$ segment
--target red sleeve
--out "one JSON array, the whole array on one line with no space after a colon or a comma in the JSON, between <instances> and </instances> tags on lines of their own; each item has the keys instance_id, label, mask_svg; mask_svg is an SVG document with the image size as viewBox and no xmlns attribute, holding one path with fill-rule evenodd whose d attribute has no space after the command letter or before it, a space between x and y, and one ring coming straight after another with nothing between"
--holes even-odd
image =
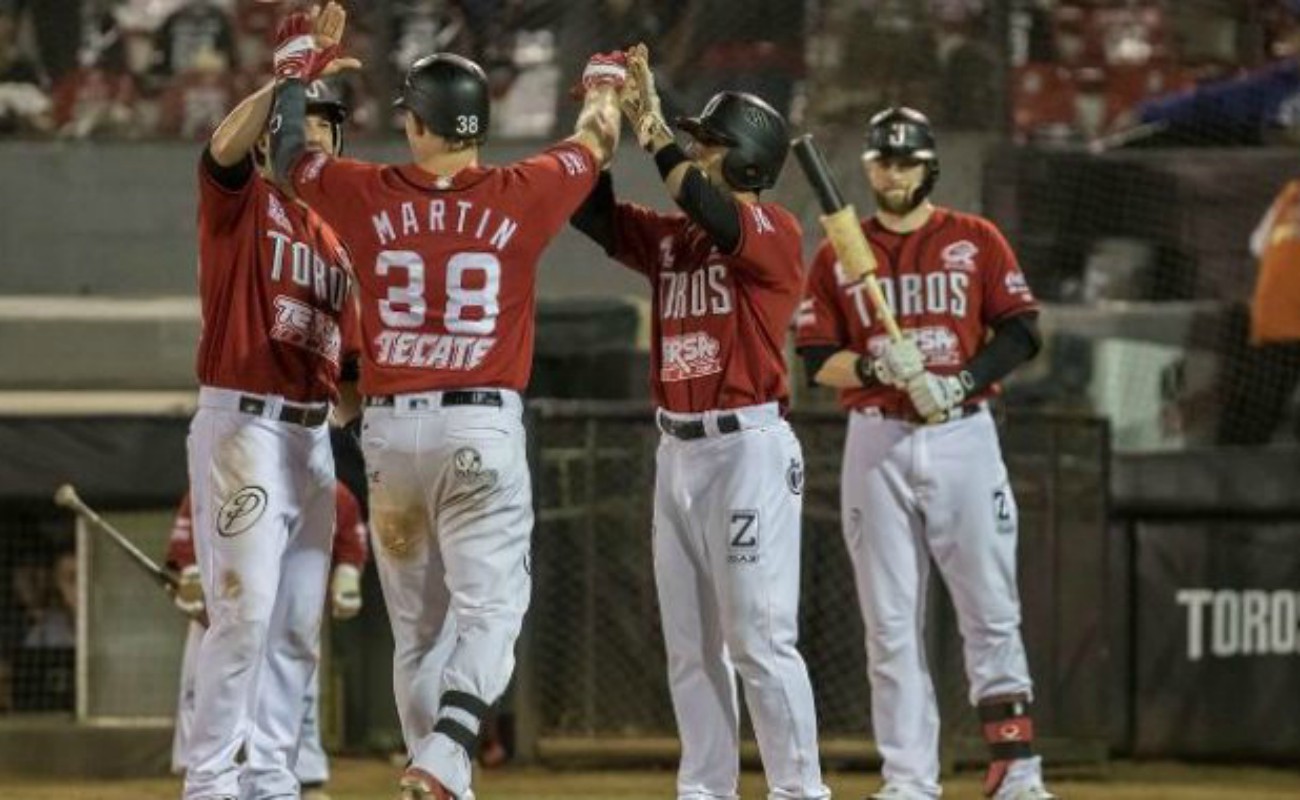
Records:
<instances>
[{"instance_id":1,"label":"red sleeve","mask_svg":"<svg viewBox=\"0 0 1300 800\"><path fill-rule=\"evenodd\" d=\"M823 241L817 251L810 269L805 292L796 317L796 347L831 346L844 347L850 343L849 331L838 296L838 283L835 267L837 258L829 241Z\"/></svg>"},{"instance_id":2,"label":"red sleeve","mask_svg":"<svg viewBox=\"0 0 1300 800\"><path fill-rule=\"evenodd\" d=\"M982 266L986 268L984 272L983 295L981 321L990 324L1014 315L1037 309L1038 305L1010 246L994 225L985 222L985 234L987 259Z\"/></svg>"},{"instance_id":3,"label":"red sleeve","mask_svg":"<svg viewBox=\"0 0 1300 800\"><path fill-rule=\"evenodd\" d=\"M515 163L506 170L505 192L531 198L531 220L540 221L549 238L559 232L592 191L600 172L593 154L585 146L572 142L561 142L528 159Z\"/></svg>"},{"instance_id":4,"label":"red sleeve","mask_svg":"<svg viewBox=\"0 0 1300 800\"><path fill-rule=\"evenodd\" d=\"M359 504L355 497L342 481L337 481L336 486L336 525L332 560L334 565L349 564L361 569L368 558L367 529L362 519Z\"/></svg>"},{"instance_id":5,"label":"red sleeve","mask_svg":"<svg viewBox=\"0 0 1300 800\"><path fill-rule=\"evenodd\" d=\"M368 215L362 216L369 194L366 184L384 168L380 165L349 159L337 158L321 152L316 151L303 154L291 171L291 181L297 196L325 220L346 242L352 232L345 227L349 221L368 219Z\"/></svg>"},{"instance_id":6,"label":"red sleeve","mask_svg":"<svg viewBox=\"0 0 1300 800\"><path fill-rule=\"evenodd\" d=\"M196 559L193 541L191 501L188 492L182 500L175 516L168 542L165 560L167 566L178 571L188 566L196 564Z\"/></svg>"},{"instance_id":7,"label":"red sleeve","mask_svg":"<svg viewBox=\"0 0 1300 800\"><path fill-rule=\"evenodd\" d=\"M792 273L797 276L802 266L801 246L803 232L796 218L785 209L774 204L750 204L740 203L741 241L733 257L732 264L766 284L780 284L790 280Z\"/></svg>"},{"instance_id":8,"label":"red sleeve","mask_svg":"<svg viewBox=\"0 0 1300 800\"><path fill-rule=\"evenodd\" d=\"M205 146L198 168L199 202L200 225L212 231L223 231L231 229L238 223L244 211L255 195L254 188L257 183L253 169L248 169L248 177L240 187L233 189L222 185L211 172L213 162Z\"/></svg>"},{"instance_id":9,"label":"red sleeve","mask_svg":"<svg viewBox=\"0 0 1300 800\"><path fill-rule=\"evenodd\" d=\"M616 205L614 225L616 243L614 259L636 271L653 278L663 261L672 259L675 233L686 222L683 214L664 214L634 203L621 202Z\"/></svg>"}]
</instances>

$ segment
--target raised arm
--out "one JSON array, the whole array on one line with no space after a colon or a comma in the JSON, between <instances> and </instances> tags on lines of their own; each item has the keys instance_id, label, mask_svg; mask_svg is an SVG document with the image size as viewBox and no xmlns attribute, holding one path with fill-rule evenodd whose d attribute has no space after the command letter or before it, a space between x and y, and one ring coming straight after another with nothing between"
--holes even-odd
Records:
<instances>
[{"instance_id":1,"label":"raised arm","mask_svg":"<svg viewBox=\"0 0 1300 800\"><path fill-rule=\"evenodd\" d=\"M644 44L638 44L628 52L628 79L620 95L620 104L632 125L640 145L651 153L669 194L686 215L706 231L721 252L732 254L741 243L740 207L734 196L711 183L703 170L696 166L677 143L662 113L660 102L648 62L648 50Z\"/></svg>"},{"instance_id":2,"label":"raised arm","mask_svg":"<svg viewBox=\"0 0 1300 800\"><path fill-rule=\"evenodd\" d=\"M618 145L621 125L618 91L622 88L626 79L625 55L621 52L596 54L589 61L583 73L581 85L583 104L575 126L575 132L568 140L580 144L590 150L601 168L606 167L611 161Z\"/></svg>"},{"instance_id":3,"label":"raised arm","mask_svg":"<svg viewBox=\"0 0 1300 800\"><path fill-rule=\"evenodd\" d=\"M324 8L314 7L310 13L299 12L286 17L279 27L274 55L275 81L271 131L271 160L277 182L284 186L290 185L290 172L305 151L306 86L317 77L330 75L342 70L359 67L360 63L353 59L337 58L346 20L346 13L338 3L332 0Z\"/></svg>"},{"instance_id":4,"label":"raised arm","mask_svg":"<svg viewBox=\"0 0 1300 800\"><path fill-rule=\"evenodd\" d=\"M244 160L249 154L265 128L272 106L274 83L268 83L246 98L227 115L211 136L208 147L212 160L222 167L232 167Z\"/></svg>"}]
</instances>

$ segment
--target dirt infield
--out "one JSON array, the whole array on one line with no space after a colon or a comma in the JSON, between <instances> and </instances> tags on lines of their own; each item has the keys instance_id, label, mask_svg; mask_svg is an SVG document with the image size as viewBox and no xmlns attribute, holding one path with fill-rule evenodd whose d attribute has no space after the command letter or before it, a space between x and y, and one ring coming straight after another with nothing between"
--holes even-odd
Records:
<instances>
[{"instance_id":1,"label":"dirt infield","mask_svg":"<svg viewBox=\"0 0 1300 800\"><path fill-rule=\"evenodd\" d=\"M1203 767L1178 764L1122 764L1081 776L1053 776L1052 788L1065 800L1275 800L1300 798L1300 772L1251 768ZM673 774L668 771L567 772L520 769L483 773L478 786L478 800L574 800L662 800L673 796ZM83 782L49 781L20 783L0 778L0 800L175 800L179 795L179 781L172 779L112 782ZM332 800L394 800L397 769L379 760L338 759L334 762L335 778L330 787ZM837 797L860 800L878 785L875 776L835 772L827 778ZM981 797L976 774L963 774L945 782L945 799L972 800ZM760 774L746 773L742 788L743 797L760 798L765 792Z\"/></svg>"}]
</instances>

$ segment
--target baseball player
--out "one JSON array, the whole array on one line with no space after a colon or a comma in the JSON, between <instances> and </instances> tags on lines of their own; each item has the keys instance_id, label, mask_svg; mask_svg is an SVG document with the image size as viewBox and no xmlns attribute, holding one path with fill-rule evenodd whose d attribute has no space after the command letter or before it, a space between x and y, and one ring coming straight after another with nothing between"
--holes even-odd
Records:
<instances>
[{"instance_id":1,"label":"baseball player","mask_svg":"<svg viewBox=\"0 0 1300 800\"><path fill-rule=\"evenodd\" d=\"M926 116L907 108L889 108L870 119L863 161L878 211L861 225L879 266L878 280L906 338L891 343L862 283L847 277L828 242L817 249L798 319L798 345L811 379L837 389L850 418L841 481L842 518L867 636L874 736L884 760L885 787L873 797L884 800L939 797L938 713L921 633L931 558L936 563L953 598L963 639L971 702L976 705L993 756L984 790L999 800L1042 800L1053 797L1043 787L1028 709L1032 687L1019 631L1020 613L1015 576L1016 508L988 404L998 381L1038 351L1037 304L1005 239L988 220L933 205L927 198L940 172L934 138Z\"/></svg>"},{"instance_id":2,"label":"baseball player","mask_svg":"<svg viewBox=\"0 0 1300 800\"><path fill-rule=\"evenodd\" d=\"M194 681L199 647L205 628L197 619L205 611L202 589L193 546L191 500L188 493L183 499L177 512L168 544L166 566L178 576L179 584L173 599L178 609L191 618L184 650L178 707L172 753L172 772L183 773L187 765L187 750L194 709ZM330 605L333 618L337 620L352 619L361 609L360 578L367 556L367 531L357 499L340 480L335 486L336 524L333 541ZM313 679L307 693L294 772L301 784L302 800L329 800L323 788L329 777L328 760L322 744L319 723L319 679ZM276 703L280 698L264 695L259 702Z\"/></svg>"},{"instance_id":3,"label":"baseball player","mask_svg":"<svg viewBox=\"0 0 1300 800\"><path fill-rule=\"evenodd\" d=\"M195 555L210 625L199 646L184 798L192 800L240 797L264 798L296 795L300 787L292 770L309 686L317 665L320 627L330 566L330 543L334 522L334 469L326 424L348 339L354 335L351 264L337 236L316 214L270 182L266 127L273 94L270 85L251 95L227 116L204 149L198 172L199 291L203 319L197 361L200 396L188 439L189 481L192 493ZM282 31L273 62L278 80L313 81L328 61L320 52L300 47L313 31L329 41L341 35L345 13L333 4L315 17L293 17ZM307 134L312 148L329 153L338 143L330 116L313 113ZM277 703L254 703L257 696L279 698Z\"/></svg>"},{"instance_id":4,"label":"baseball player","mask_svg":"<svg viewBox=\"0 0 1300 800\"><path fill-rule=\"evenodd\" d=\"M755 95L723 91L711 99L699 116L677 122L695 141L690 154L677 145L661 113L643 44L629 53L630 76L622 101L641 145L650 151L669 192L683 213L665 214L617 200L607 171L572 223L621 263L643 274L651 283L653 313L651 382L662 436L658 451L653 530L654 568L668 660L670 686L682 747L676 795L683 800L737 797L739 761L739 717L735 673L742 679L772 798L829 798L819 770L814 702L806 666L796 647L800 576L800 522L803 463L800 445L784 416L788 401L787 370L781 349L802 289L801 228L791 212L758 196L774 184L788 152L787 124L778 112Z\"/></svg>"},{"instance_id":5,"label":"baseball player","mask_svg":"<svg viewBox=\"0 0 1300 800\"><path fill-rule=\"evenodd\" d=\"M500 168L478 163L490 122L488 79L477 63L453 54L439 53L417 60L407 72L397 105L403 112L412 162L399 166L377 165L303 150L303 84L289 81L277 90L276 114L284 120L272 142L277 172L348 241L357 264L364 345L360 387L365 405L362 439L370 487L370 517L379 574L395 639L394 688L410 762L399 784L406 798L471 798L471 761L484 717L505 689L513 670L513 649L530 596L528 557L533 519L520 396L531 370L537 261L542 251L590 190L618 140L617 89L624 71L618 58L595 58L583 76L587 93L574 135L530 159Z\"/></svg>"}]
</instances>

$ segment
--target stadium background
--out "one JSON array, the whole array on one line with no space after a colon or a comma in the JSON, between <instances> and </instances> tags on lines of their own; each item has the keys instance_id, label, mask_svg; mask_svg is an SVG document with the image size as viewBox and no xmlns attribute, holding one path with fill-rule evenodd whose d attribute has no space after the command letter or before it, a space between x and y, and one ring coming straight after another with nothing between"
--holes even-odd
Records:
<instances>
[{"instance_id":1,"label":"stadium background","mask_svg":"<svg viewBox=\"0 0 1300 800\"><path fill-rule=\"evenodd\" d=\"M818 138L859 210L870 209L857 164L866 117L884 104L905 103L929 112L940 134L939 203L988 215L1008 234L1044 307L1047 350L1007 387L1002 436L1022 512L1020 579L1045 753L1062 774L1088 777L1069 796L1121 796L1121 787L1151 784L1147 797L1197 797L1193 784L1233 786L1212 796L1286 796L1300 785L1300 508L1294 408L1289 400L1300 358L1249 347L1244 328L1255 268L1246 240L1273 196L1296 172L1295 4L1278 0L803 0L394 0L350 3L349 46L367 65L348 85L355 111L347 134L350 152L385 161L406 158L386 107L396 78L413 57L440 47L475 56L488 67L498 94L487 161L507 162L568 131L575 109L566 92L589 53L647 40L670 111L693 111L720 87L758 91ZM66 480L150 552L161 555L172 509L185 488L184 433L194 394L194 160L207 131L265 72L271 7L245 0L0 0L0 670L0 796L44 797L24 776L146 778L164 772L184 623L120 555L49 504L54 487ZM648 527L654 433L646 415L646 305L640 281L568 231L546 253L530 423L539 515L535 541L536 587L516 680L505 702L517 763L606 769L671 765L674 742L649 562ZM808 453L802 648L812 668L828 766L849 770L834 788L865 791L872 762L862 639L835 506L843 421L826 395L797 388L794 421ZM387 623L372 569L362 619L329 631L326 731L332 749L358 757L341 778L362 797L380 796L392 776L375 762L399 743L389 684ZM964 698L955 624L939 602L929 632L944 713L947 763L958 770L983 757ZM486 784L502 793L634 796L666 793L668 773L651 774L642 787L558 782L532 771ZM621 193L664 207L657 175L632 142L614 165ZM819 233L815 200L792 166L773 193L801 216L810 250ZM1179 90L1207 97L1180 125L1143 124L1146 103ZM1277 74L1288 91L1254 103L1213 102L1215 87ZM1116 759L1265 764L1271 771L1156 771L1106 766ZM71 797L168 796L173 783L86 784Z\"/></svg>"}]
</instances>

